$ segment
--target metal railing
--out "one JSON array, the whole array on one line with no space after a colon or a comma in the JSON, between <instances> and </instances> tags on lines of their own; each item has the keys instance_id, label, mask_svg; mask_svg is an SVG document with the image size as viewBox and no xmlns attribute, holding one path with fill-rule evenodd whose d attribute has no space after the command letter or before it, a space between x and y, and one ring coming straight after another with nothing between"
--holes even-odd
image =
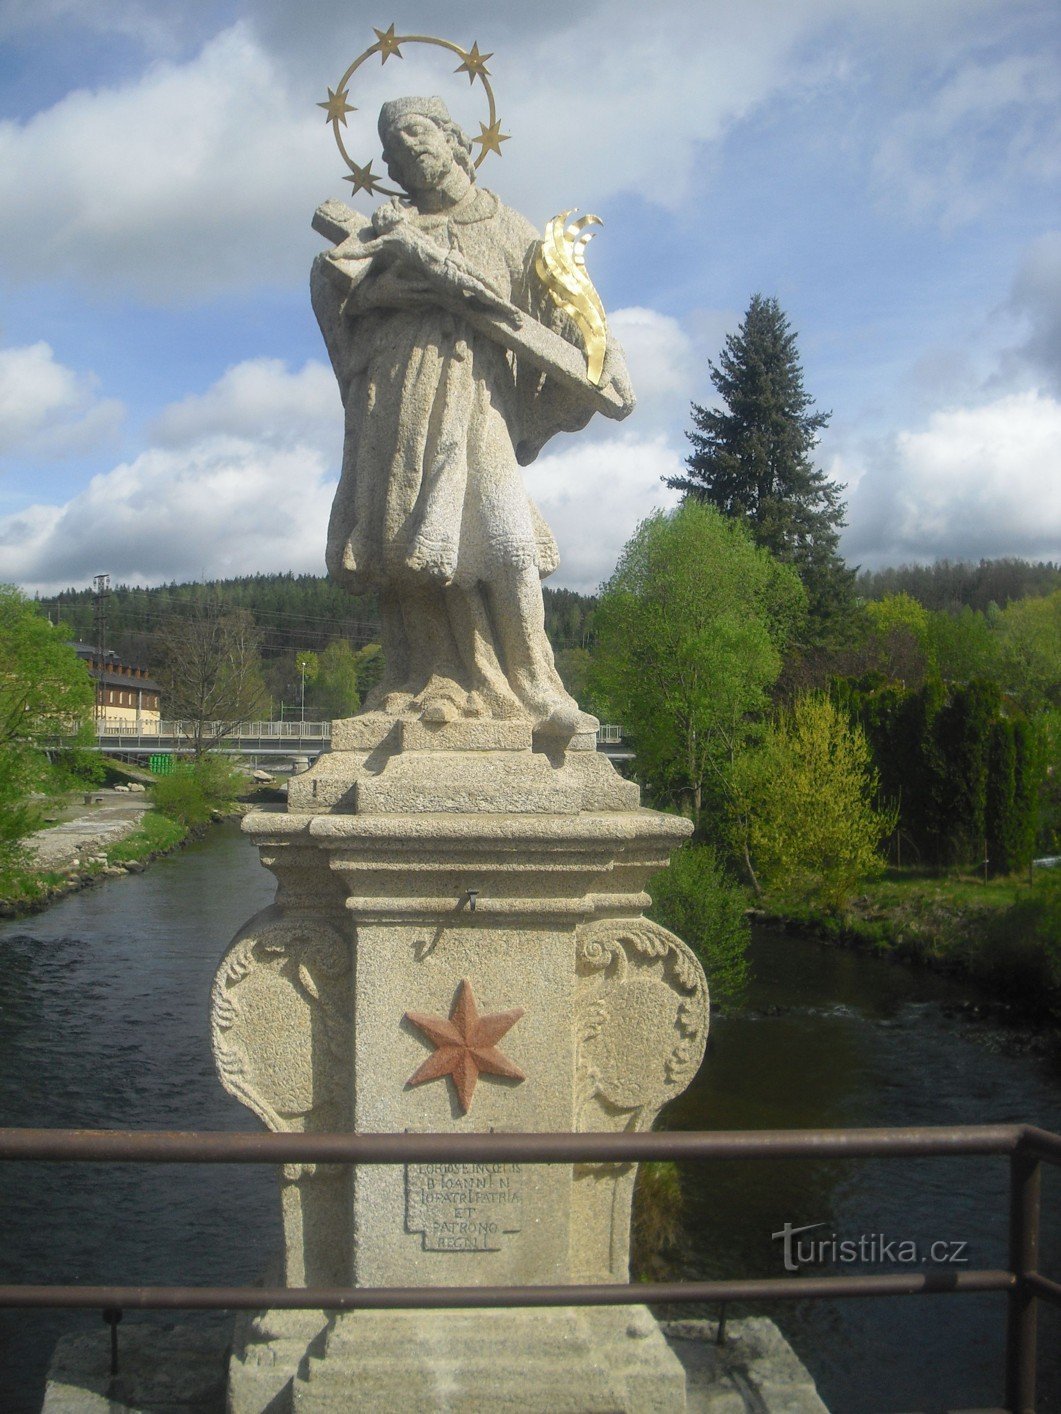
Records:
<instances>
[{"instance_id":1,"label":"metal railing","mask_svg":"<svg viewBox=\"0 0 1061 1414\"><path fill-rule=\"evenodd\" d=\"M557 1164L683 1160L965 1156L1005 1156L1010 1164L1009 1258L1006 1270L943 1270L896 1274L611 1284L381 1288L334 1288L0 1285L0 1307L78 1307L104 1310L114 1333L122 1309L434 1309L827 1299L1000 1291L1008 1296L1005 1372L1006 1409L1031 1414L1035 1409L1037 1300L1061 1305L1061 1284L1038 1272L1042 1161L1061 1165L1061 1136L1029 1125L978 1125L941 1128L734 1131L630 1134L335 1134L96 1131L49 1129L0 1129L0 1160L63 1162L404 1164L464 1161Z\"/></svg>"},{"instance_id":2,"label":"metal railing","mask_svg":"<svg viewBox=\"0 0 1061 1414\"><path fill-rule=\"evenodd\" d=\"M329 741L331 734L331 721L266 721L262 720L236 723L216 722L201 723L201 735L204 740L263 739ZM199 724L191 721L175 720L146 721L140 724L105 719L97 724L97 736L155 740L160 737L192 740Z\"/></svg>"}]
</instances>

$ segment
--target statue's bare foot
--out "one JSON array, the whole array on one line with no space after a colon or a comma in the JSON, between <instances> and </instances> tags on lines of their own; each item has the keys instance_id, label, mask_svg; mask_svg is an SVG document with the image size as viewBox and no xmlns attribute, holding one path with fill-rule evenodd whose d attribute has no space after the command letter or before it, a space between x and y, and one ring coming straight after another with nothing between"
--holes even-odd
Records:
<instances>
[{"instance_id":1,"label":"statue's bare foot","mask_svg":"<svg viewBox=\"0 0 1061 1414\"><path fill-rule=\"evenodd\" d=\"M447 678L433 675L426 686L411 704L414 710L418 709L421 717L426 722L443 723L456 720L460 716L468 695L458 684Z\"/></svg>"},{"instance_id":2,"label":"statue's bare foot","mask_svg":"<svg viewBox=\"0 0 1061 1414\"><path fill-rule=\"evenodd\" d=\"M572 699L569 704L558 704L544 720L538 722L535 727L536 735L565 742L571 740L575 735L598 731L599 720L590 714L582 711Z\"/></svg>"},{"instance_id":3,"label":"statue's bare foot","mask_svg":"<svg viewBox=\"0 0 1061 1414\"><path fill-rule=\"evenodd\" d=\"M473 719L479 719L489 716L489 710L479 693L473 691L468 694L461 708L461 715L466 718Z\"/></svg>"}]
</instances>

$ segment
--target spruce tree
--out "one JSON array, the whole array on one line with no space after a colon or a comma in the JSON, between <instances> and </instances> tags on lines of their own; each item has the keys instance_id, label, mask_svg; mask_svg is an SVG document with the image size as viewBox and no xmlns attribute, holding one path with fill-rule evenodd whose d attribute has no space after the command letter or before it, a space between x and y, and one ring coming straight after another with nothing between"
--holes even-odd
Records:
<instances>
[{"instance_id":1,"label":"spruce tree","mask_svg":"<svg viewBox=\"0 0 1061 1414\"><path fill-rule=\"evenodd\" d=\"M665 479L667 484L714 506L725 515L745 520L756 542L798 571L807 591L811 624L820 638L850 602L854 572L847 569L838 551L839 529L845 524L841 488L812 463L812 453L831 414L816 411L804 387L795 334L776 299L755 294L737 333L728 335L718 364L709 363L712 380L723 403L722 410L692 404L693 429L687 434L693 446L685 475Z\"/></svg>"}]
</instances>

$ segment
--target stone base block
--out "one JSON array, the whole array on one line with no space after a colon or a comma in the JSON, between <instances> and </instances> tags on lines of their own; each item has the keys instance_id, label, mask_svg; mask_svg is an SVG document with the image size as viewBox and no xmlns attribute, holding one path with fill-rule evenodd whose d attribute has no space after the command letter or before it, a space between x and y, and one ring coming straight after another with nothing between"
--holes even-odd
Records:
<instances>
[{"instance_id":1,"label":"stone base block","mask_svg":"<svg viewBox=\"0 0 1061 1414\"><path fill-rule=\"evenodd\" d=\"M828 1414L809 1374L772 1320L757 1317L728 1322L726 1343L719 1347L715 1322L690 1320L656 1323L643 1307L551 1312L363 1313L341 1318L333 1336L323 1313L270 1312L263 1318L240 1315L229 1369L228 1414L283 1414L287 1411L372 1408L435 1411L554 1410L582 1414L604 1409L702 1414ZM128 1322L120 1327L120 1374L109 1375L109 1333L102 1326L93 1334L67 1336L55 1347L42 1414L135 1414L136 1410L220 1414L226 1409L224 1375L229 1342L224 1329ZM531 1335L531 1346L512 1352L511 1341ZM475 1374L479 1382L466 1399L461 1393ZM454 1367L471 1353L479 1366Z\"/></svg>"},{"instance_id":2,"label":"stone base block","mask_svg":"<svg viewBox=\"0 0 1061 1414\"><path fill-rule=\"evenodd\" d=\"M320 1338L298 1348L290 1340L237 1342L230 1365L228 1404L229 1414L310 1414L404 1408L471 1414L508 1410L529 1414L668 1414L685 1409L685 1374L651 1314L643 1307L591 1309L358 1312L337 1317L323 1342Z\"/></svg>"},{"instance_id":3,"label":"stone base block","mask_svg":"<svg viewBox=\"0 0 1061 1414\"><path fill-rule=\"evenodd\" d=\"M123 1414L134 1411L165 1411L169 1414L216 1414L224 1410L228 1334L225 1326L164 1325L126 1320L118 1328L119 1371L113 1377L110 1372L110 1333L102 1324L92 1333L67 1335L59 1341L52 1356L41 1414Z\"/></svg>"},{"instance_id":4,"label":"stone base block","mask_svg":"<svg viewBox=\"0 0 1061 1414\"><path fill-rule=\"evenodd\" d=\"M774 1322L766 1318L757 1317L728 1322L724 1344L717 1344L717 1323L703 1320L676 1320L662 1323L662 1331L685 1369L687 1384L687 1408L690 1414L742 1414L746 1411L769 1414L829 1414L810 1375Z\"/></svg>"}]
</instances>

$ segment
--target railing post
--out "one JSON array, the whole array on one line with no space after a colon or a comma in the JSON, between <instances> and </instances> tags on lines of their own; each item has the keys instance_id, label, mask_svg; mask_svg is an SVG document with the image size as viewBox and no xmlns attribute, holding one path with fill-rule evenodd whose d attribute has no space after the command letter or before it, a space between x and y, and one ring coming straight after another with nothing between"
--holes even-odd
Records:
<instances>
[{"instance_id":1,"label":"railing post","mask_svg":"<svg viewBox=\"0 0 1061 1414\"><path fill-rule=\"evenodd\" d=\"M1027 1287L1025 1278L1038 1270L1039 1229L1041 1188L1041 1167L1037 1158L1019 1147L1010 1158L1010 1198L1009 1265L1017 1280L1017 1286L1009 1294L1006 1355L1006 1407L1014 1414L1034 1414L1036 1397L1037 1323L1037 1298Z\"/></svg>"}]
</instances>

